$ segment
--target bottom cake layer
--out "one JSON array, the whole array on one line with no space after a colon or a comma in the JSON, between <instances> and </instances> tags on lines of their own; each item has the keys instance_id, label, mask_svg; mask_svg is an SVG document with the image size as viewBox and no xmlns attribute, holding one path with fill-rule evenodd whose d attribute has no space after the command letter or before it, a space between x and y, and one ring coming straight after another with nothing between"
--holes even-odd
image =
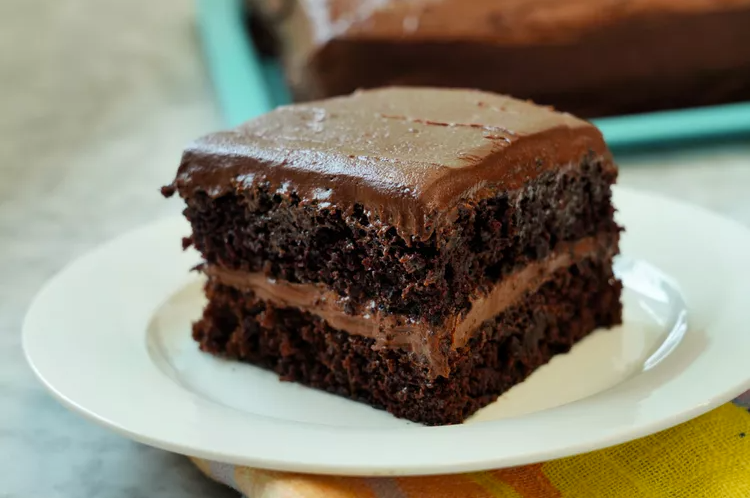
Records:
<instances>
[{"instance_id":1,"label":"bottom cake layer","mask_svg":"<svg viewBox=\"0 0 750 502\"><path fill-rule=\"evenodd\" d=\"M249 362L273 370L284 380L297 382L364 402L400 417L430 425L459 423L531 374L555 355L567 352L578 341L598 327L608 327L621 323L620 284L613 276L611 262L596 262L587 259L557 272L537 290L480 327L467 344L450 353L449 359L450 375L428 379L426 369L413 355L402 349L373 350L374 340L332 329L320 318L294 308L283 308L259 300L253 295L210 281L205 286L209 301L202 319L194 324L193 335L203 351Z\"/></svg>"}]
</instances>

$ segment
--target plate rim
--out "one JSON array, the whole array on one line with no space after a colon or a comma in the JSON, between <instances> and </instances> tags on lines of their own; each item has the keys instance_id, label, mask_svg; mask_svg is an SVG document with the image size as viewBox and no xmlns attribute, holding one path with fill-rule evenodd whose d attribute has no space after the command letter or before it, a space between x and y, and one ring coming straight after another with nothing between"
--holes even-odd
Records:
<instances>
[{"instance_id":1,"label":"plate rim","mask_svg":"<svg viewBox=\"0 0 750 502\"><path fill-rule=\"evenodd\" d=\"M682 411L625 431L611 432L608 437L549 448L544 451L502 459L495 457L457 462L439 461L429 465L416 465L407 461L396 465L369 464L365 461L355 465L345 462L330 462L320 463L297 460L282 460L248 452L240 455L213 450L207 445L199 448L173 440L156 438L125 428L114 420L103 416L72 399L47 378L30 348L34 317L54 287L81 264L98 254L105 254L111 249L162 226L184 219L176 214L129 231L84 254L70 263L45 283L33 300L24 319L22 345L26 360L36 376L47 390L67 408L113 431L142 443L186 455L212 460L276 470L322 474L381 476L448 474L522 465L581 453L603 448L655 433L691 419L726 403L750 387L750 374L709 399ZM372 436L394 436L415 435L426 436L425 442L447 433L435 432L455 428L463 428L465 437L492 433L493 428L498 428L497 422L485 422L462 426L392 429L352 429L356 435L363 431ZM622 196L650 199L652 203L668 204L676 208L700 213L710 218L717 218L737 231L750 241L750 230L739 223L699 206L638 190L616 187L616 192ZM351 435L352 431L335 430L331 427L312 424L301 424L302 429L320 435L324 439L336 440ZM253 414L253 422L265 422L264 431L271 433L288 433L288 422L281 426L273 420ZM203 406L224 408L207 401ZM504 423L511 421L518 423L521 419L505 419ZM523 418L524 423L532 420L528 416ZM569 408L570 404L558 408Z\"/></svg>"}]
</instances>

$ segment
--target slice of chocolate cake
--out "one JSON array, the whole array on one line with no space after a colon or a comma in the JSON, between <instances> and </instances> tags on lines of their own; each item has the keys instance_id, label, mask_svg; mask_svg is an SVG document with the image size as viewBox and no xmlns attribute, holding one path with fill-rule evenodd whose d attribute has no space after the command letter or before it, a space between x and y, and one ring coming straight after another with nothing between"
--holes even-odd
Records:
<instances>
[{"instance_id":1,"label":"slice of chocolate cake","mask_svg":"<svg viewBox=\"0 0 750 502\"><path fill-rule=\"evenodd\" d=\"M208 304L192 333L203 350L267 367L286 379L359 400L411 420L428 424L457 424L598 327L621 323L620 284L612 274L612 258L618 251L619 228L613 219L610 191L618 172L599 131L587 121L507 97L476 91L420 88L387 88L319 102L279 108L236 129L206 136L186 149L175 181L163 191L168 195L176 190L185 201L194 235L188 240L203 254Z\"/></svg>"},{"instance_id":2,"label":"slice of chocolate cake","mask_svg":"<svg viewBox=\"0 0 750 502\"><path fill-rule=\"evenodd\" d=\"M531 99L586 117L595 117L725 103L750 99L750 0L327 0L248 0L257 32L273 33L291 91L298 101L351 93L356 89L396 85L471 87Z\"/></svg>"}]
</instances>

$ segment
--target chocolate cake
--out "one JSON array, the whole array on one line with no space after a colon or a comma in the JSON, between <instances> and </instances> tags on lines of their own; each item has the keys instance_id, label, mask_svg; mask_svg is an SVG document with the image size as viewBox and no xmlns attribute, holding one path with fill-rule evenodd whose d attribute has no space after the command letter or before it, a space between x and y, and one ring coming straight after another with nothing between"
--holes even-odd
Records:
<instances>
[{"instance_id":1,"label":"chocolate cake","mask_svg":"<svg viewBox=\"0 0 750 502\"><path fill-rule=\"evenodd\" d=\"M378 0L252 0L253 13L278 40L289 83L296 100L306 100L349 93L357 89L393 85L421 85L478 88L535 100L586 117L714 104L750 99L750 0Z\"/></svg>"},{"instance_id":2,"label":"chocolate cake","mask_svg":"<svg viewBox=\"0 0 750 502\"><path fill-rule=\"evenodd\" d=\"M520 100L478 91L419 88L385 88L317 102L282 107L237 128L203 137L186 149L174 183L162 189L167 196L177 191L186 203L185 213L194 233L184 242L202 253L208 304L192 331L202 350L266 367L287 379L384 408L396 416L427 424L457 424L597 328L621 323L620 282L613 277L612 258L618 251L620 227L615 223L610 191L618 172L599 131L586 121Z\"/></svg>"}]
</instances>

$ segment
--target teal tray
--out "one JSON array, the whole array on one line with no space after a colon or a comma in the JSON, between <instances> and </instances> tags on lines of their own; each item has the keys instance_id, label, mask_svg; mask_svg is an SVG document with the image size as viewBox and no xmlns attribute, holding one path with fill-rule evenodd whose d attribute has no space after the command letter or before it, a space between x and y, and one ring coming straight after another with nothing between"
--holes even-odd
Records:
<instances>
[{"instance_id":1,"label":"teal tray","mask_svg":"<svg viewBox=\"0 0 750 502\"><path fill-rule=\"evenodd\" d=\"M240 0L197 0L199 26L205 54L222 112L229 126L234 126L290 101L281 71L275 61L260 58L247 34L244 18L244 2ZM601 129L610 147L614 149L633 148L667 143L725 139L750 135L750 101L734 104L594 119L594 123Z\"/></svg>"}]
</instances>

